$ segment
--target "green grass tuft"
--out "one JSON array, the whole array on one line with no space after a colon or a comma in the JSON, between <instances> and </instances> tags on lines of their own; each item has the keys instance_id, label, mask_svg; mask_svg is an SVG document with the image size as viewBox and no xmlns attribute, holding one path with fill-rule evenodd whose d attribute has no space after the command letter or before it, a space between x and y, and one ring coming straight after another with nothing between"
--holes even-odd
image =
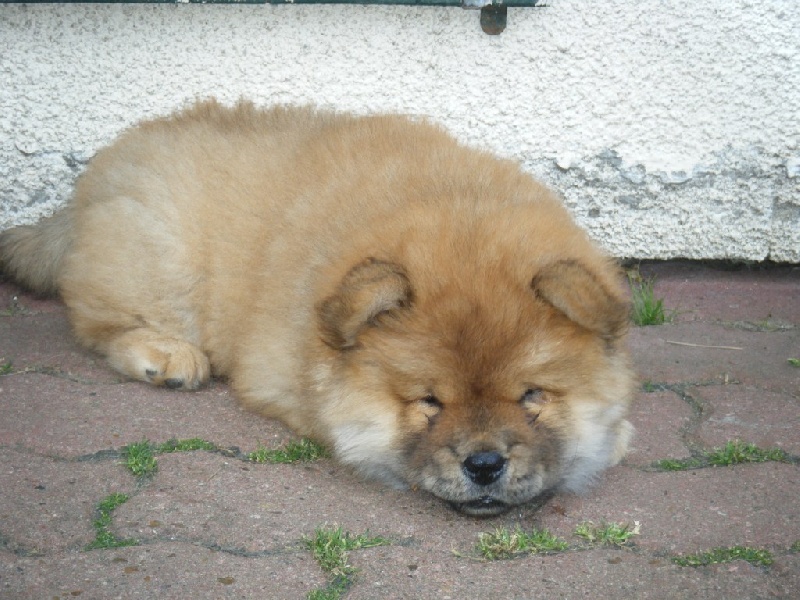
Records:
<instances>
[{"instance_id":1,"label":"green grass tuft","mask_svg":"<svg viewBox=\"0 0 800 600\"><path fill-rule=\"evenodd\" d=\"M671 321L674 315L665 311L663 304L663 299L656 299L654 291L654 279L644 280L629 276L629 284L631 289L633 302L632 319L637 326L643 326L660 325Z\"/></svg>"},{"instance_id":2,"label":"green grass tuft","mask_svg":"<svg viewBox=\"0 0 800 600\"><path fill-rule=\"evenodd\" d=\"M545 530L533 529L529 534L518 527L513 532L505 528L499 528L490 533L480 533L476 550L482 557L488 560L508 559L521 554L532 554L561 552L569 548L567 543Z\"/></svg>"},{"instance_id":3,"label":"green grass tuft","mask_svg":"<svg viewBox=\"0 0 800 600\"><path fill-rule=\"evenodd\" d=\"M155 456L155 448L147 439L137 442L128 445L122 448L123 463L134 476L139 477L150 477L156 473L158 465Z\"/></svg>"},{"instance_id":4,"label":"green grass tuft","mask_svg":"<svg viewBox=\"0 0 800 600\"><path fill-rule=\"evenodd\" d=\"M112 548L138 545L138 541L130 538L122 539L115 536L110 530L112 520L111 516L114 510L129 500L129 496L122 493L114 493L101 500L96 509L98 515L97 519L92 523L95 530L95 539L85 547L86 551L97 549Z\"/></svg>"},{"instance_id":5,"label":"green grass tuft","mask_svg":"<svg viewBox=\"0 0 800 600\"><path fill-rule=\"evenodd\" d=\"M574 533L594 545L623 546L627 544L632 536L639 534L639 526L637 522L632 529L629 524L623 524L603 522L598 526L588 520L577 526Z\"/></svg>"},{"instance_id":6,"label":"green grass tuft","mask_svg":"<svg viewBox=\"0 0 800 600\"><path fill-rule=\"evenodd\" d=\"M306 438L299 441L294 441L279 449L270 449L262 447L248 454L248 459L253 462L259 463L286 464L297 462L308 462L329 457L329 454L324 447Z\"/></svg>"},{"instance_id":7,"label":"green grass tuft","mask_svg":"<svg viewBox=\"0 0 800 600\"><path fill-rule=\"evenodd\" d=\"M13 362L10 360L0 359L0 376L7 375L13 372Z\"/></svg>"},{"instance_id":8,"label":"green grass tuft","mask_svg":"<svg viewBox=\"0 0 800 600\"><path fill-rule=\"evenodd\" d=\"M323 588L313 590L307 594L307 600L339 600L344 595L348 588L348 583L341 580L332 582Z\"/></svg>"},{"instance_id":9,"label":"green grass tuft","mask_svg":"<svg viewBox=\"0 0 800 600\"><path fill-rule=\"evenodd\" d=\"M731 562L737 560L744 560L756 566L770 566L773 562L773 556L768 550L762 549L757 549L740 546L725 548L715 548L708 551L699 553L682 555L673 557L671 561L680 566L696 567Z\"/></svg>"},{"instance_id":10,"label":"green grass tuft","mask_svg":"<svg viewBox=\"0 0 800 600\"><path fill-rule=\"evenodd\" d=\"M379 536L371 537L367 534L355 535L345 531L340 527L320 527L315 530L314 536L310 538L305 538L304 542L311 551L314 558L325 572L334 576L348 576L354 573L355 569L347 563L347 552L358 549L380 546L389 545L391 541Z\"/></svg>"},{"instance_id":11,"label":"green grass tuft","mask_svg":"<svg viewBox=\"0 0 800 600\"><path fill-rule=\"evenodd\" d=\"M800 552L800 540L796 540L790 547L791 552Z\"/></svg>"},{"instance_id":12,"label":"green grass tuft","mask_svg":"<svg viewBox=\"0 0 800 600\"><path fill-rule=\"evenodd\" d=\"M311 551L314 558L323 570L331 579L330 583L324 588L314 590L308 594L308 600L337 600L348 590L358 570L347 562L347 552L359 549L387 545L391 543L388 539L378 536L372 537L367 534L355 535L345 531L340 527L319 527L315 530L314 537L304 538L304 543Z\"/></svg>"},{"instance_id":13,"label":"green grass tuft","mask_svg":"<svg viewBox=\"0 0 800 600\"><path fill-rule=\"evenodd\" d=\"M787 456L783 450L777 448L767 449L762 449L751 443L745 443L739 440L728 441L723 447L713 449L707 456L709 464L716 466L728 466L745 463L758 463L770 461L786 462Z\"/></svg>"},{"instance_id":14,"label":"green grass tuft","mask_svg":"<svg viewBox=\"0 0 800 600\"><path fill-rule=\"evenodd\" d=\"M796 358L788 358L787 361L791 366L795 367L800 368L800 359Z\"/></svg>"}]
</instances>

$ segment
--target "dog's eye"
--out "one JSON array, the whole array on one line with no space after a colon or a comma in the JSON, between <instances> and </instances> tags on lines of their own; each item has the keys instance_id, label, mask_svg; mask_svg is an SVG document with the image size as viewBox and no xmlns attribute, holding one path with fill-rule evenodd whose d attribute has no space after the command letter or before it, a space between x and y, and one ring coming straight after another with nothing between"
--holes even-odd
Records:
<instances>
[{"instance_id":1,"label":"dog's eye","mask_svg":"<svg viewBox=\"0 0 800 600\"><path fill-rule=\"evenodd\" d=\"M418 402L418 404L422 412L429 420L432 424L433 419L437 416L442 409L442 404L436 396L430 394L421 398Z\"/></svg>"},{"instance_id":2,"label":"dog's eye","mask_svg":"<svg viewBox=\"0 0 800 600\"><path fill-rule=\"evenodd\" d=\"M420 399L420 403L429 408L441 409L442 405L440 401L435 395L429 394Z\"/></svg>"},{"instance_id":3,"label":"dog's eye","mask_svg":"<svg viewBox=\"0 0 800 600\"><path fill-rule=\"evenodd\" d=\"M547 399L544 392L539 388L528 388L523 394L520 399L520 403L526 411L526 418L529 425L534 425L538 419L542 409L542 405L546 403Z\"/></svg>"},{"instance_id":4,"label":"dog's eye","mask_svg":"<svg viewBox=\"0 0 800 600\"><path fill-rule=\"evenodd\" d=\"M523 394L520 399L520 403L526 406L537 404L541 403L544 399L544 393L542 389L538 388L528 388Z\"/></svg>"}]
</instances>

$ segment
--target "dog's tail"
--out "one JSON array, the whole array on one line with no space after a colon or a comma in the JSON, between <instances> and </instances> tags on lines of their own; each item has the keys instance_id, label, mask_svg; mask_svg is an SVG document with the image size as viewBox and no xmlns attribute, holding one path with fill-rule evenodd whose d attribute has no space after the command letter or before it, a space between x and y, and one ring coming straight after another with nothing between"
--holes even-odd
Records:
<instances>
[{"instance_id":1,"label":"dog's tail","mask_svg":"<svg viewBox=\"0 0 800 600\"><path fill-rule=\"evenodd\" d=\"M0 270L31 291L44 295L55 295L58 291L57 282L64 256L71 247L73 227L73 211L68 205L52 216L44 219L34 225L18 227L0 232Z\"/></svg>"}]
</instances>

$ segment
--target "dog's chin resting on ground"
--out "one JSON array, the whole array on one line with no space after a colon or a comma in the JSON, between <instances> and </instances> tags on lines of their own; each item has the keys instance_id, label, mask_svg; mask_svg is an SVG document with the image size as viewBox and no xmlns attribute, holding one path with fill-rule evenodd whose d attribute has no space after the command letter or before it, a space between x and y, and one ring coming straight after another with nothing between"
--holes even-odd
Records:
<instances>
[{"instance_id":1,"label":"dog's chin resting on ground","mask_svg":"<svg viewBox=\"0 0 800 600\"><path fill-rule=\"evenodd\" d=\"M362 473L395 486L426 490L469 515L493 515L556 490L579 490L624 455L632 428L625 419L633 382L624 345L628 308L617 268L572 221L556 197L512 163L463 146L435 125L399 116L358 117L303 108L258 109L245 101L230 109L208 100L172 116L139 125L99 152L79 179L70 204L33 227L19 227L0 234L0 261L5 272L36 292L61 294L78 338L129 377L173 388L195 389L213 374L227 378L242 404L330 447L337 458Z\"/></svg>"}]
</instances>

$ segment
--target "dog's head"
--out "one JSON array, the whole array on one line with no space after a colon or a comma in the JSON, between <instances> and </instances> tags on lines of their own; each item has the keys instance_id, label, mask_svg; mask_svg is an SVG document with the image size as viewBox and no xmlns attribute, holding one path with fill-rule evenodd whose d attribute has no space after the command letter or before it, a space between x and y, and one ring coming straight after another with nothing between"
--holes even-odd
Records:
<instances>
[{"instance_id":1,"label":"dog's head","mask_svg":"<svg viewBox=\"0 0 800 600\"><path fill-rule=\"evenodd\" d=\"M351 268L334 292L318 306L320 333L334 357L324 379L333 404L326 408L338 457L371 476L427 490L469 515L494 515L557 488L578 490L599 471L618 460L626 446L630 427L624 419L632 381L620 343L628 322L628 306L607 263L584 263L578 258L561 259L521 269L516 259L511 269L502 261L471 261L466 269L431 256L428 264L409 264L370 258Z\"/></svg>"}]
</instances>

